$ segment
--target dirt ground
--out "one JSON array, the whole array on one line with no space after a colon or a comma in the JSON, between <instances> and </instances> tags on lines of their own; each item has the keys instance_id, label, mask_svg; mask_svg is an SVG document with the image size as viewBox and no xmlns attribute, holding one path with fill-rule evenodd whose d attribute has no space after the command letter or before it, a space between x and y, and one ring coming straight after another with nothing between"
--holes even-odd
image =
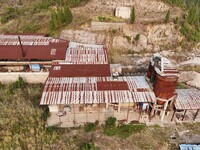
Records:
<instances>
[{"instance_id":1,"label":"dirt ground","mask_svg":"<svg viewBox=\"0 0 200 150\"><path fill-rule=\"evenodd\" d=\"M147 127L139 133L135 133L125 139L123 139L115 135L116 136L109 136L105 135L103 131L103 127L96 127L95 130L87 133L85 132L84 127L67 129L63 129L64 133L61 139L60 143L63 143L60 145L60 149L66 148L67 146L67 149L79 149L80 147L79 146L83 143L92 143L96 146L95 147L101 150L122 150L126 149L127 150L153 150L157 149L160 150L174 150L179 149L179 144L186 143L200 143L200 123L182 123L184 124L168 125L164 126L166 127L161 127L156 125L154 126Z\"/></svg>"}]
</instances>

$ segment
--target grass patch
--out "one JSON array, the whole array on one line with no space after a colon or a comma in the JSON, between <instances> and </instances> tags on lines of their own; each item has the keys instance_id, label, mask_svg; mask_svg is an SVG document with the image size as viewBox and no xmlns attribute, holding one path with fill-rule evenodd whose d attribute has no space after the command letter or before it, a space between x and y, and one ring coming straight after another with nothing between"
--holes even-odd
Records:
<instances>
[{"instance_id":1,"label":"grass patch","mask_svg":"<svg viewBox=\"0 0 200 150\"><path fill-rule=\"evenodd\" d=\"M200 65L184 65L182 66L181 66L177 69L180 71L194 71L200 73Z\"/></svg>"},{"instance_id":2,"label":"grass patch","mask_svg":"<svg viewBox=\"0 0 200 150\"><path fill-rule=\"evenodd\" d=\"M93 21L108 22L124 22L125 20L126 19L116 17L114 16L97 16L93 18Z\"/></svg>"},{"instance_id":3,"label":"grass patch","mask_svg":"<svg viewBox=\"0 0 200 150\"><path fill-rule=\"evenodd\" d=\"M90 132L94 130L96 126L94 123L87 123L84 130L86 131L84 132Z\"/></svg>"},{"instance_id":4,"label":"grass patch","mask_svg":"<svg viewBox=\"0 0 200 150\"><path fill-rule=\"evenodd\" d=\"M106 120L106 124L104 128L104 134L106 134L108 136L112 136L116 135L121 138L124 139L135 133L138 133L145 129L145 124L134 124L136 125L128 124L123 124L119 126L116 127L115 122L116 124L116 118L112 117L110 117Z\"/></svg>"},{"instance_id":5,"label":"grass patch","mask_svg":"<svg viewBox=\"0 0 200 150\"><path fill-rule=\"evenodd\" d=\"M186 84L184 83L177 83L176 85L176 89L187 89L188 88Z\"/></svg>"}]
</instances>

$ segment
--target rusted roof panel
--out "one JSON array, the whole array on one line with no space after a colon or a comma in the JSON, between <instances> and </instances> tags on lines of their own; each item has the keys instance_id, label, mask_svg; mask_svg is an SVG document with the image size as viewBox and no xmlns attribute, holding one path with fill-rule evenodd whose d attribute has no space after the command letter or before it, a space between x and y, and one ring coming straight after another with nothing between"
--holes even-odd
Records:
<instances>
[{"instance_id":1,"label":"rusted roof panel","mask_svg":"<svg viewBox=\"0 0 200 150\"><path fill-rule=\"evenodd\" d=\"M83 44L80 43L70 42L67 51L65 60L67 63L76 64L108 64L108 61L107 52L104 46L102 45Z\"/></svg>"},{"instance_id":2,"label":"rusted roof panel","mask_svg":"<svg viewBox=\"0 0 200 150\"><path fill-rule=\"evenodd\" d=\"M97 82L97 89L98 91L113 90L129 90L127 83L128 82L120 81L121 82L117 81L110 81L108 82Z\"/></svg>"},{"instance_id":3,"label":"rusted roof panel","mask_svg":"<svg viewBox=\"0 0 200 150\"><path fill-rule=\"evenodd\" d=\"M175 104L176 109L191 110L195 110L200 109L200 91L195 89L176 89L177 96Z\"/></svg>"},{"instance_id":4,"label":"rusted roof panel","mask_svg":"<svg viewBox=\"0 0 200 150\"><path fill-rule=\"evenodd\" d=\"M63 78L49 77L46 82L45 85L42 95L41 101L40 103L41 105L58 104L71 104L98 103L112 103L139 102L154 102L156 99L154 94L153 91L151 91L149 87L145 87L148 88L144 91L143 91L136 89L129 89L127 82L119 79L117 81L113 81L111 77L73 77ZM135 77L135 78L143 78L141 77ZM130 78L134 78L134 77L127 77ZM123 83L123 86L119 86L122 85ZM115 82L117 83L112 83ZM114 85L116 86L111 86ZM140 86L143 87L145 86ZM126 87L127 89L124 88ZM125 76L124 79L125 80Z\"/></svg>"},{"instance_id":5,"label":"rusted roof panel","mask_svg":"<svg viewBox=\"0 0 200 150\"><path fill-rule=\"evenodd\" d=\"M59 64L55 65L51 65L53 66L51 67L49 77L101 77L110 76L110 69L108 64L94 64L90 65L84 64Z\"/></svg>"},{"instance_id":6,"label":"rusted roof panel","mask_svg":"<svg viewBox=\"0 0 200 150\"><path fill-rule=\"evenodd\" d=\"M21 40L22 47L21 49L20 43L18 37L18 35L0 35L0 60L57 60L65 60L66 50L68 46L68 41L63 40L50 37L44 37L41 35L19 35Z\"/></svg>"}]
</instances>

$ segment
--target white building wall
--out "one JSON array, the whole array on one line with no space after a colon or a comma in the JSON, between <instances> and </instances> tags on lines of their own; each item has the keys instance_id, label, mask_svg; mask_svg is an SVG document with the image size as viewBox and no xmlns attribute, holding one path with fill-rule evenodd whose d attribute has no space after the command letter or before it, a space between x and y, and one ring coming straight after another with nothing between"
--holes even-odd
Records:
<instances>
[{"instance_id":1,"label":"white building wall","mask_svg":"<svg viewBox=\"0 0 200 150\"><path fill-rule=\"evenodd\" d=\"M131 11L131 7L117 7L115 11L115 16L120 17L126 19L130 19Z\"/></svg>"}]
</instances>

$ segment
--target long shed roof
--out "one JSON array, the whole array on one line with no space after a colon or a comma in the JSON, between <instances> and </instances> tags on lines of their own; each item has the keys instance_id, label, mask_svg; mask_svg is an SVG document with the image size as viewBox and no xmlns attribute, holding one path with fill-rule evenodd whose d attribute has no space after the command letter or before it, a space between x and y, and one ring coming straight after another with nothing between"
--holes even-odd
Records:
<instances>
[{"instance_id":1,"label":"long shed roof","mask_svg":"<svg viewBox=\"0 0 200 150\"><path fill-rule=\"evenodd\" d=\"M103 77L110 76L110 69L109 64L90 64L92 65L84 64L55 64L57 65L52 65L52 68L51 66L49 77L95 77Z\"/></svg>"},{"instance_id":2,"label":"long shed roof","mask_svg":"<svg viewBox=\"0 0 200 150\"><path fill-rule=\"evenodd\" d=\"M97 103L115 103L138 102L154 102L156 99L155 95L146 82L144 76L130 76L128 77L118 78L117 82L110 77L85 77L61 78L49 77L46 82L45 85L40 103L41 105L62 104L74 104ZM143 82L142 84L137 84L138 81Z\"/></svg>"},{"instance_id":3,"label":"long shed roof","mask_svg":"<svg viewBox=\"0 0 200 150\"><path fill-rule=\"evenodd\" d=\"M65 60L66 50L68 46L68 41L51 37L45 37L42 35L0 35L0 60ZM20 42L21 40L22 47L21 48ZM20 36L20 41L19 40L18 36L19 38Z\"/></svg>"},{"instance_id":4,"label":"long shed roof","mask_svg":"<svg viewBox=\"0 0 200 150\"><path fill-rule=\"evenodd\" d=\"M195 110L200 109L200 91L195 89L176 89L177 97L175 103L175 105L176 109L189 110Z\"/></svg>"},{"instance_id":5,"label":"long shed roof","mask_svg":"<svg viewBox=\"0 0 200 150\"><path fill-rule=\"evenodd\" d=\"M71 42L70 41L69 46L67 49L65 61L68 63L75 64L108 64L108 59L107 52L104 46L102 45L100 45L84 44L80 43Z\"/></svg>"}]
</instances>

